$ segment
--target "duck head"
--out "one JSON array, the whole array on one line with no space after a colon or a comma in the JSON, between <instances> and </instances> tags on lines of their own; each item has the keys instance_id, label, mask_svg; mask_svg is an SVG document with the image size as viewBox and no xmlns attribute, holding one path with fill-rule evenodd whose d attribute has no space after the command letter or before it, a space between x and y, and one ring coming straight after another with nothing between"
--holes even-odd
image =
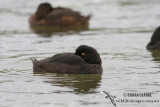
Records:
<instances>
[{"instance_id":1,"label":"duck head","mask_svg":"<svg viewBox=\"0 0 160 107\"><path fill-rule=\"evenodd\" d=\"M39 20L43 18L49 14L53 9L51 5L48 3L41 3L38 7L36 12L37 20Z\"/></svg>"},{"instance_id":2,"label":"duck head","mask_svg":"<svg viewBox=\"0 0 160 107\"><path fill-rule=\"evenodd\" d=\"M96 49L95 49L92 47L85 45L80 45L76 50L75 54L78 55L88 63L91 64L97 64L101 65L102 63L100 56Z\"/></svg>"}]
</instances>

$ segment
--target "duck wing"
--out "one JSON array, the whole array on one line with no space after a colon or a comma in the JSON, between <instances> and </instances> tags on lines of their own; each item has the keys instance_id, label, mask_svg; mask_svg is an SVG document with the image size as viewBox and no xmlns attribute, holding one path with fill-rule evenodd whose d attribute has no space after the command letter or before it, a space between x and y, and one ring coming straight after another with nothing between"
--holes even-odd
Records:
<instances>
[{"instance_id":1,"label":"duck wing","mask_svg":"<svg viewBox=\"0 0 160 107\"><path fill-rule=\"evenodd\" d=\"M70 10L72 9L59 8L54 10L51 12L51 13L47 15L44 19L49 26L49 24L58 25L63 25L61 26L65 25L63 26L70 25L76 25L74 24L79 25L88 23L89 18L90 20L90 15L88 16L82 16L79 12L75 11Z\"/></svg>"},{"instance_id":2,"label":"duck wing","mask_svg":"<svg viewBox=\"0 0 160 107\"><path fill-rule=\"evenodd\" d=\"M76 55L73 53L65 53L61 54L58 54L50 58L49 61L50 63L54 63L54 62L67 64L74 65L83 64L87 64L87 62L83 60L80 56Z\"/></svg>"},{"instance_id":3,"label":"duck wing","mask_svg":"<svg viewBox=\"0 0 160 107\"><path fill-rule=\"evenodd\" d=\"M57 19L61 18L65 16L68 16L76 18L81 18L82 17L79 12L73 11L71 9L61 8L56 8L58 9L54 9L51 13L47 15L45 19Z\"/></svg>"}]
</instances>

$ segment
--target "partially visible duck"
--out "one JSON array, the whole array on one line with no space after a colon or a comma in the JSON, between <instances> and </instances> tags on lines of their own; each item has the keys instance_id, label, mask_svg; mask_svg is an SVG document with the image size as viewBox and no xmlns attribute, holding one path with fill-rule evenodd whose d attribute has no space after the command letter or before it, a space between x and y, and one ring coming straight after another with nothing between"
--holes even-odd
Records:
<instances>
[{"instance_id":1,"label":"partially visible duck","mask_svg":"<svg viewBox=\"0 0 160 107\"><path fill-rule=\"evenodd\" d=\"M154 32L151 38L151 41L148 43L147 48L149 50L160 50L160 25Z\"/></svg>"},{"instance_id":2,"label":"partially visible duck","mask_svg":"<svg viewBox=\"0 0 160 107\"><path fill-rule=\"evenodd\" d=\"M102 62L99 54L95 48L85 45L81 45L76 49L75 53L66 53L58 54L48 58L44 59L43 59L39 61L35 59L31 59L33 63L33 71L42 72L60 73L68 73L89 74L102 73L103 69L102 68Z\"/></svg>"},{"instance_id":3,"label":"partially visible duck","mask_svg":"<svg viewBox=\"0 0 160 107\"><path fill-rule=\"evenodd\" d=\"M70 10L72 9L64 8L60 7L54 8L48 3L41 3L38 7L36 12L30 17L29 21L30 25L36 25L40 26L41 24L41 26L45 25L50 26L59 26L64 27L73 26L88 25L88 22L90 18L90 15L86 16L82 16L79 12L75 11Z\"/></svg>"}]
</instances>

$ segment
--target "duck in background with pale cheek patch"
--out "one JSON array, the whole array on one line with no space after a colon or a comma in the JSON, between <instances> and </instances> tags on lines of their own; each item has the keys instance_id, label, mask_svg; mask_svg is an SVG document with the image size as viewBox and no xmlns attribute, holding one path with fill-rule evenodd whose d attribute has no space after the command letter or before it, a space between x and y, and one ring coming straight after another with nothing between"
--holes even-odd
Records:
<instances>
[{"instance_id":1,"label":"duck in background with pale cheek patch","mask_svg":"<svg viewBox=\"0 0 160 107\"><path fill-rule=\"evenodd\" d=\"M86 16L82 16L79 12L75 11L70 10L72 9L64 8L60 7L54 8L48 3L41 3L38 7L36 12L30 17L29 21L30 25L34 25L41 26L45 25L50 26L59 26L64 27L75 26L75 25L77 26L88 25L88 22L90 18L90 15Z\"/></svg>"},{"instance_id":2,"label":"duck in background with pale cheek patch","mask_svg":"<svg viewBox=\"0 0 160 107\"><path fill-rule=\"evenodd\" d=\"M151 41L148 43L147 48L149 50L160 50L160 27L158 27L154 32L151 38Z\"/></svg>"},{"instance_id":3,"label":"duck in background with pale cheek patch","mask_svg":"<svg viewBox=\"0 0 160 107\"><path fill-rule=\"evenodd\" d=\"M103 69L102 66L102 62L99 54L95 48L85 45L80 45L76 50L76 52L74 53L67 53L57 54L53 56L39 61L35 59L31 59L33 63L33 71L40 72L60 73L67 73L84 74L91 74L102 73Z\"/></svg>"}]
</instances>

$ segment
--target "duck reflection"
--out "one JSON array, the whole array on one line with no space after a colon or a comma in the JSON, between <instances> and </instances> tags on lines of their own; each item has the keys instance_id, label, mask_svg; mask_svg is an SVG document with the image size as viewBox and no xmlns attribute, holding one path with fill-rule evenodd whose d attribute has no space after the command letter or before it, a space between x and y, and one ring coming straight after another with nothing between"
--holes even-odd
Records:
<instances>
[{"instance_id":1,"label":"duck reflection","mask_svg":"<svg viewBox=\"0 0 160 107\"><path fill-rule=\"evenodd\" d=\"M154 59L152 60L156 61L160 61L160 51L158 50L153 50L151 51L150 49L151 54Z\"/></svg>"},{"instance_id":2,"label":"duck reflection","mask_svg":"<svg viewBox=\"0 0 160 107\"><path fill-rule=\"evenodd\" d=\"M46 36L49 37L53 35L54 33L63 32L61 33L69 31L73 31L73 33L85 30L89 30L89 29L88 25L84 25L82 26L73 26L67 27L53 26L30 26L30 28L32 31L33 32L42 36Z\"/></svg>"},{"instance_id":3,"label":"duck reflection","mask_svg":"<svg viewBox=\"0 0 160 107\"><path fill-rule=\"evenodd\" d=\"M97 93L96 89L100 87L101 82L102 74L75 74L77 75L73 74L59 74L49 73L48 75L44 74L42 75L47 77L47 81L45 81L43 82L49 83L55 86L63 87L67 87L73 90L74 93L79 94L95 93ZM34 74L38 74L36 73L34 72Z\"/></svg>"}]
</instances>

